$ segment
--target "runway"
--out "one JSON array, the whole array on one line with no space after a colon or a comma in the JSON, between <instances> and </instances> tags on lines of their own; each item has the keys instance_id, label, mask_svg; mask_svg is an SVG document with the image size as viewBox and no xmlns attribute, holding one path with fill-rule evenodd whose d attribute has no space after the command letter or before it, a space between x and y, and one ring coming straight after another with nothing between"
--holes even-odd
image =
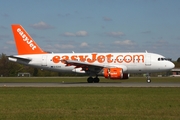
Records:
<instances>
[{"instance_id":1,"label":"runway","mask_svg":"<svg viewBox=\"0 0 180 120\"><path fill-rule=\"evenodd\" d=\"M144 83L146 82L140 83L93 83L79 82L75 82L73 83L0 83L0 87L180 87L180 83L152 83L154 82L150 83Z\"/></svg>"}]
</instances>

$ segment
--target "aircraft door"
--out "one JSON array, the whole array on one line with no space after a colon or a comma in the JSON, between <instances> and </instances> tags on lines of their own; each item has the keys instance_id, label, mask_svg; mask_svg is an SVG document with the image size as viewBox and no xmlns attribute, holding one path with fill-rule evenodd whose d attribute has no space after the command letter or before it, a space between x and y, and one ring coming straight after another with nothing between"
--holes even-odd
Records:
<instances>
[{"instance_id":1,"label":"aircraft door","mask_svg":"<svg viewBox=\"0 0 180 120\"><path fill-rule=\"evenodd\" d=\"M44 66L47 66L47 57L48 56L44 55L42 57L42 64L40 65Z\"/></svg>"},{"instance_id":2,"label":"aircraft door","mask_svg":"<svg viewBox=\"0 0 180 120\"><path fill-rule=\"evenodd\" d=\"M146 54L145 62L145 66L151 66L151 55L150 54Z\"/></svg>"}]
</instances>

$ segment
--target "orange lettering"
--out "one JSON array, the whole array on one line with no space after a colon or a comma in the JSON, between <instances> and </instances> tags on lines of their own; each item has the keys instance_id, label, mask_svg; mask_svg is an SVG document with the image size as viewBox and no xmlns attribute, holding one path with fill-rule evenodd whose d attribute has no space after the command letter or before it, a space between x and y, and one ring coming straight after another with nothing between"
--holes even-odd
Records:
<instances>
[{"instance_id":1,"label":"orange lettering","mask_svg":"<svg viewBox=\"0 0 180 120\"><path fill-rule=\"evenodd\" d=\"M129 63L132 61L132 56L128 55L127 54L124 58L124 62Z\"/></svg>"},{"instance_id":2,"label":"orange lettering","mask_svg":"<svg viewBox=\"0 0 180 120\"><path fill-rule=\"evenodd\" d=\"M118 55L116 58L116 59L118 63L122 63L123 61L123 55Z\"/></svg>"},{"instance_id":3,"label":"orange lettering","mask_svg":"<svg viewBox=\"0 0 180 120\"><path fill-rule=\"evenodd\" d=\"M63 58L61 59L65 60L69 60L69 56L65 56L67 55L61 57Z\"/></svg>"},{"instance_id":4,"label":"orange lettering","mask_svg":"<svg viewBox=\"0 0 180 120\"><path fill-rule=\"evenodd\" d=\"M116 63L116 62L119 63L124 63L122 62L128 63L133 62L133 63L137 62L140 63L140 62L144 63L144 55L124 55L126 56L121 55L115 56L117 57L113 59L113 54L101 55L96 54L98 53L94 53L90 55L92 56L90 57L87 55L73 55L71 56L65 55L61 57L57 55L52 58L52 60L54 63L58 63L62 60L60 59L65 60L70 60L68 59L75 60L80 59L81 62L83 62L87 61L89 63L93 63L97 61L99 63L104 63L107 58L107 63L113 63L111 62Z\"/></svg>"},{"instance_id":5,"label":"orange lettering","mask_svg":"<svg viewBox=\"0 0 180 120\"><path fill-rule=\"evenodd\" d=\"M92 54L92 59L88 58L87 61L87 62L92 63L96 61L96 58L97 54Z\"/></svg>"},{"instance_id":6,"label":"orange lettering","mask_svg":"<svg viewBox=\"0 0 180 120\"><path fill-rule=\"evenodd\" d=\"M71 56L71 60L77 60L77 56L76 55L72 55L74 56Z\"/></svg>"},{"instance_id":7,"label":"orange lettering","mask_svg":"<svg viewBox=\"0 0 180 120\"><path fill-rule=\"evenodd\" d=\"M84 55L79 55L81 56L77 56L79 57L81 62L85 62L87 57L89 57L87 55L83 56Z\"/></svg>"},{"instance_id":8,"label":"orange lettering","mask_svg":"<svg viewBox=\"0 0 180 120\"><path fill-rule=\"evenodd\" d=\"M103 63L105 60L105 56L101 55L97 57L97 59L99 63Z\"/></svg>"},{"instance_id":9,"label":"orange lettering","mask_svg":"<svg viewBox=\"0 0 180 120\"><path fill-rule=\"evenodd\" d=\"M139 63L142 58L142 63L144 63L144 55L133 55L133 62L135 62L136 58L138 63Z\"/></svg>"},{"instance_id":10,"label":"orange lettering","mask_svg":"<svg viewBox=\"0 0 180 120\"><path fill-rule=\"evenodd\" d=\"M53 62L55 63L59 63L60 61L60 56L54 56L52 59Z\"/></svg>"},{"instance_id":11,"label":"orange lettering","mask_svg":"<svg viewBox=\"0 0 180 120\"><path fill-rule=\"evenodd\" d=\"M106 55L108 64L109 63L112 63L114 61L112 59L113 55L110 54Z\"/></svg>"}]
</instances>

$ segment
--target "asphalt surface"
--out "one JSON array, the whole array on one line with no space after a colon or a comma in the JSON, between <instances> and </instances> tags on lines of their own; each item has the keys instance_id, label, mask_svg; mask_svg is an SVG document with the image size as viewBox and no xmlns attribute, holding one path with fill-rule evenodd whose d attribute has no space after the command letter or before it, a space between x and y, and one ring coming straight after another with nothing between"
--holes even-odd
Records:
<instances>
[{"instance_id":1,"label":"asphalt surface","mask_svg":"<svg viewBox=\"0 0 180 120\"><path fill-rule=\"evenodd\" d=\"M145 82L141 83L93 83L79 82L76 82L72 83L0 83L0 87L180 87L180 83L152 83L154 82L148 83Z\"/></svg>"}]
</instances>

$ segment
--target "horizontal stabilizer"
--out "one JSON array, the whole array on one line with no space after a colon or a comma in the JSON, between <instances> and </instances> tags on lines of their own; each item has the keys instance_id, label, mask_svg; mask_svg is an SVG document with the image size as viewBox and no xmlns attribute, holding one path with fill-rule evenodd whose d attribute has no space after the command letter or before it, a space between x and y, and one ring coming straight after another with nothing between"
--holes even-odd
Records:
<instances>
[{"instance_id":1,"label":"horizontal stabilizer","mask_svg":"<svg viewBox=\"0 0 180 120\"><path fill-rule=\"evenodd\" d=\"M29 62L33 59L25 57L20 56L22 57L16 56L8 56L8 58L10 61L14 61L14 62L18 60L20 60L25 62Z\"/></svg>"}]
</instances>

